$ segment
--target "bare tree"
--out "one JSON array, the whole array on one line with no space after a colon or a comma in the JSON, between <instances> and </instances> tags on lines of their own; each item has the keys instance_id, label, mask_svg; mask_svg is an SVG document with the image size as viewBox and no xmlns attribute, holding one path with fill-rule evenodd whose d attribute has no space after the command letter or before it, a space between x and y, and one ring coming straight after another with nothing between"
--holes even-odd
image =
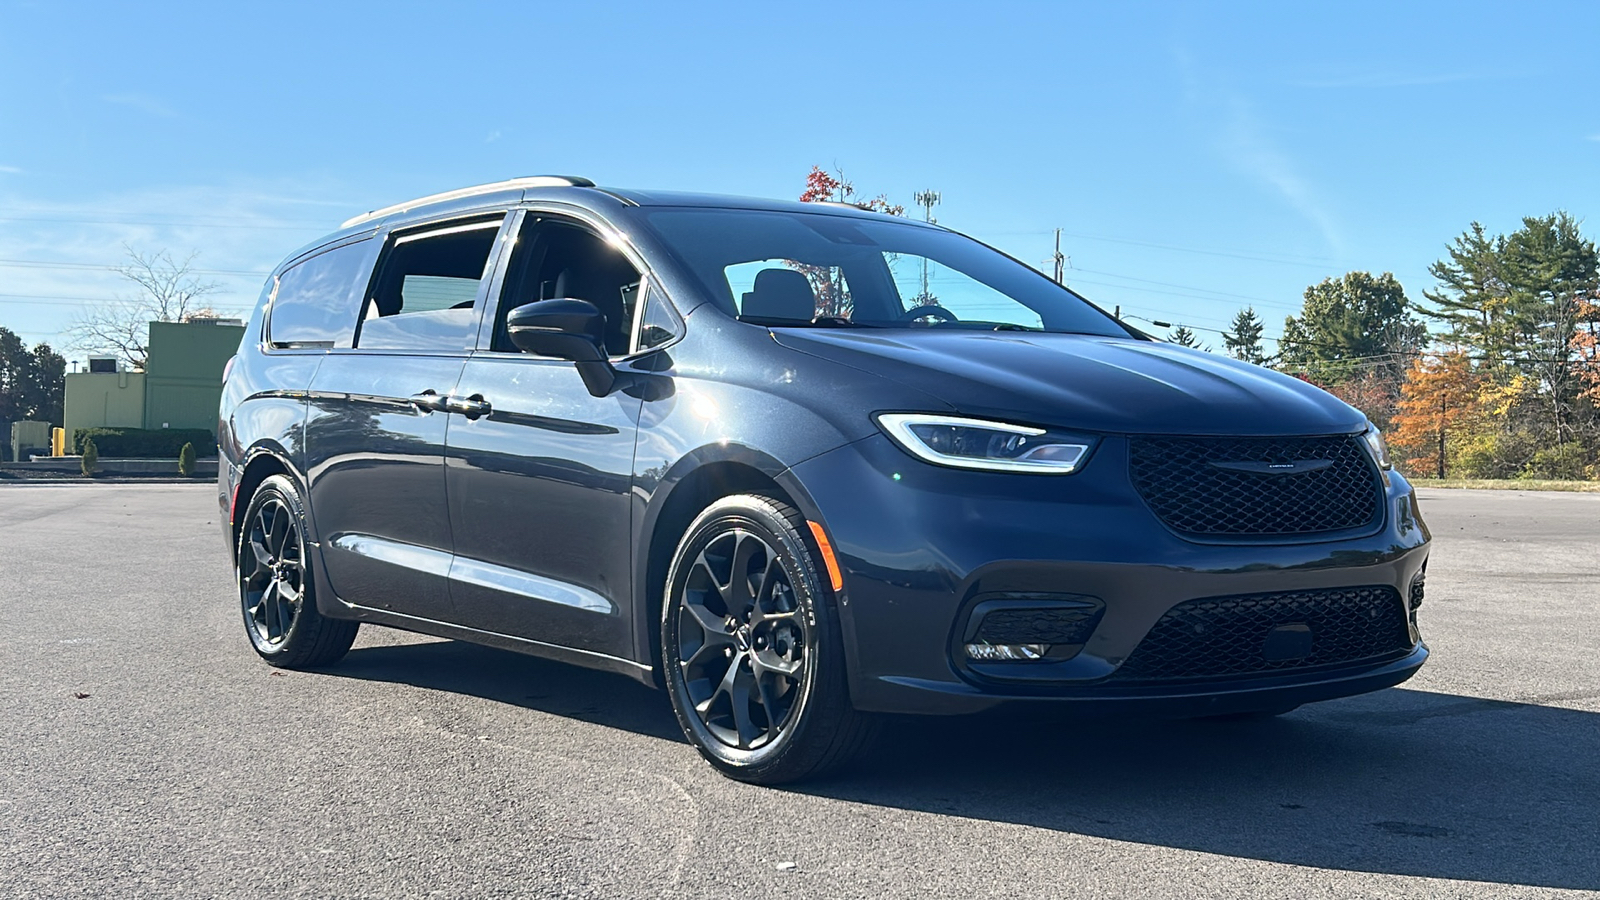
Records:
<instances>
[{"instance_id":1,"label":"bare tree","mask_svg":"<svg viewBox=\"0 0 1600 900\"><path fill-rule=\"evenodd\" d=\"M115 270L136 287L133 296L120 296L114 303L91 307L78 318L70 328L73 349L85 352L113 352L132 367L142 369L147 361L148 323L183 321L215 314L210 308L201 304L204 298L220 289L221 283L201 280L192 267L199 251L192 252L181 261L176 261L166 249L147 255L123 245L131 262Z\"/></svg>"}]
</instances>

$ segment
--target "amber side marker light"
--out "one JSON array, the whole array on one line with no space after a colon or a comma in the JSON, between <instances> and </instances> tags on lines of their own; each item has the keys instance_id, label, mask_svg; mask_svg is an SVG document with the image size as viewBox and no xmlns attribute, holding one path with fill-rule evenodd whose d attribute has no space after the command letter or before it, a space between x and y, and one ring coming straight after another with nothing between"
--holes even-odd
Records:
<instances>
[{"instance_id":1,"label":"amber side marker light","mask_svg":"<svg viewBox=\"0 0 1600 900\"><path fill-rule=\"evenodd\" d=\"M819 548L829 575L832 588L836 592L842 590L843 584L842 574L830 542L821 524L815 521L806 520L811 532Z\"/></svg>"}]
</instances>

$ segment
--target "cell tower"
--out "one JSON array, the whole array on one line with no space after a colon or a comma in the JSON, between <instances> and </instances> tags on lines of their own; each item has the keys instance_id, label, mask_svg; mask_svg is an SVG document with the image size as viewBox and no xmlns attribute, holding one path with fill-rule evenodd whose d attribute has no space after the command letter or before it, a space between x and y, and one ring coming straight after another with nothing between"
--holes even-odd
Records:
<instances>
[{"instance_id":1,"label":"cell tower","mask_svg":"<svg viewBox=\"0 0 1600 900\"><path fill-rule=\"evenodd\" d=\"M928 190L917 192L914 196L914 202L925 209L925 222L932 223L936 221L932 215L932 208L941 202L941 196L937 191ZM925 303L930 296L929 279L929 263L927 258L923 257L922 265L921 294L921 301Z\"/></svg>"}]
</instances>

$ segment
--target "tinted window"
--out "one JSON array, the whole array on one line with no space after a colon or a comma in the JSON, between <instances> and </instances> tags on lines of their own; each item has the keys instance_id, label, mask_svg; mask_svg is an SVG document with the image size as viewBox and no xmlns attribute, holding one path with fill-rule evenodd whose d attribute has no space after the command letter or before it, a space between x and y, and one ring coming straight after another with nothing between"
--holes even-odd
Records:
<instances>
[{"instance_id":1,"label":"tinted window","mask_svg":"<svg viewBox=\"0 0 1600 900\"><path fill-rule=\"evenodd\" d=\"M373 242L364 240L327 251L297 264L280 275L269 317L269 340L274 347L350 347L358 316L359 298L367 280Z\"/></svg>"},{"instance_id":2,"label":"tinted window","mask_svg":"<svg viewBox=\"0 0 1600 900\"><path fill-rule=\"evenodd\" d=\"M1082 298L1030 268L963 235L907 222L818 213L742 210L663 208L642 213L647 222L724 310L743 319L782 325L806 325L823 316L832 324L983 329L1017 329L1127 336L1129 332Z\"/></svg>"},{"instance_id":3,"label":"tinted window","mask_svg":"<svg viewBox=\"0 0 1600 900\"><path fill-rule=\"evenodd\" d=\"M678 334L678 320L665 297L653 283L647 287L643 310L640 314L640 323L638 331L636 350L643 351L664 345L672 340Z\"/></svg>"},{"instance_id":4,"label":"tinted window","mask_svg":"<svg viewBox=\"0 0 1600 900\"><path fill-rule=\"evenodd\" d=\"M594 304L606 318L605 345L610 356L627 355L642 275L615 246L587 228L559 218L530 214L524 221L508 271L505 288L498 308L493 349L515 351L503 324L509 310L528 303L557 298L580 299Z\"/></svg>"},{"instance_id":5,"label":"tinted window","mask_svg":"<svg viewBox=\"0 0 1600 900\"><path fill-rule=\"evenodd\" d=\"M473 347L477 320L475 304L503 216L498 216L393 235L367 299L356 343L364 349L464 350Z\"/></svg>"}]
</instances>

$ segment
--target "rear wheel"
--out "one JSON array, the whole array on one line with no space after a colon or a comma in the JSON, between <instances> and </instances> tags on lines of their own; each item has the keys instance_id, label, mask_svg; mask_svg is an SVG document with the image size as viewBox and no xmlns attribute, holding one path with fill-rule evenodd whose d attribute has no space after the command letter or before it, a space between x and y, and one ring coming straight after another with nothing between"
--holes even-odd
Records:
<instances>
[{"instance_id":1,"label":"rear wheel","mask_svg":"<svg viewBox=\"0 0 1600 900\"><path fill-rule=\"evenodd\" d=\"M250 500L240 529L237 572L240 601L246 633L257 653L271 665L288 668L310 667L331 664L344 656L353 642L360 623L326 618L316 609L311 559L306 548L303 503L295 484L285 476L273 475L264 480Z\"/></svg>"},{"instance_id":2,"label":"rear wheel","mask_svg":"<svg viewBox=\"0 0 1600 900\"><path fill-rule=\"evenodd\" d=\"M718 500L691 523L675 554L663 599L662 656L669 695L684 734L710 763L733 779L774 785L818 775L848 760L868 738L872 722L849 704L840 630L802 533L804 518L786 503L760 495L739 495Z\"/></svg>"}]
</instances>

